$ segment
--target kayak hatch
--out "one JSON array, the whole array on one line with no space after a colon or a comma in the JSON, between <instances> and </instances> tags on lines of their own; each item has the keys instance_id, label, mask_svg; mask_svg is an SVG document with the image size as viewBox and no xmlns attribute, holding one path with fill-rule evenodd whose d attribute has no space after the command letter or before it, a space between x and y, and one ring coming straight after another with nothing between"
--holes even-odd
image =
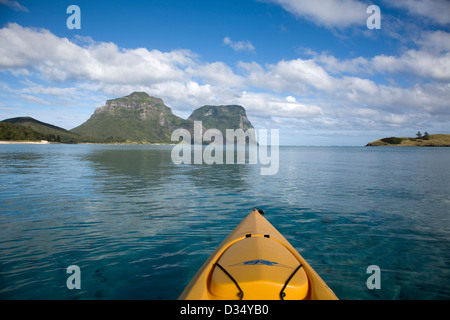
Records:
<instances>
[{"instance_id":1,"label":"kayak hatch","mask_svg":"<svg viewBox=\"0 0 450 320\"><path fill-rule=\"evenodd\" d=\"M238 300L242 299L249 300L336 300L336 296L320 277L304 259L274 227L262 216L262 210L254 209L231 233L208 259L190 282L178 299L195 300Z\"/></svg>"}]
</instances>

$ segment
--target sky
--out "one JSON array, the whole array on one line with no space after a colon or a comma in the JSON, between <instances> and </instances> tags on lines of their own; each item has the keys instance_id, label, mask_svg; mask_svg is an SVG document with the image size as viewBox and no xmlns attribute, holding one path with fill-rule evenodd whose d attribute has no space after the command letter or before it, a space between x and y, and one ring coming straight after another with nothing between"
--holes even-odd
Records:
<instances>
[{"instance_id":1,"label":"sky","mask_svg":"<svg viewBox=\"0 0 450 320\"><path fill-rule=\"evenodd\" d=\"M200 0L196 1L168 0L161 1L113 0L68 1L60 0L0 0L0 120L26 115L70 130L84 122L109 99L121 97L138 90L163 99L175 114L186 119L193 110L204 105L242 104L256 129L279 129L280 145L363 145L380 138L392 136L414 136L418 131L431 133L450 133L450 0L380 0L376 1L344 0ZM67 27L74 21L73 11L66 12L70 4L80 7L80 29ZM379 8L379 15L371 9L373 4Z\"/></svg>"}]
</instances>

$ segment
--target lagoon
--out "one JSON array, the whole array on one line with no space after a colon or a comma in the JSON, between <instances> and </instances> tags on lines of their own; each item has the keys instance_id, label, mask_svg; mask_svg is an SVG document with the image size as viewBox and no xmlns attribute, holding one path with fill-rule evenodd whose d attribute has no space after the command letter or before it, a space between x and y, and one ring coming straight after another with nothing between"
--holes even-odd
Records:
<instances>
[{"instance_id":1,"label":"lagoon","mask_svg":"<svg viewBox=\"0 0 450 320\"><path fill-rule=\"evenodd\" d=\"M450 192L450 148L279 147L279 169L277 175L261 176L261 164L174 164L171 159L172 146L132 145L0 145L0 299L176 299L206 259L241 220L256 206L264 210L267 218L295 247L341 299L450 299ZM68 290L66 268L75 264L81 269L81 290ZM379 266L381 274L381 289L367 289L366 282L369 276L366 269L372 265Z\"/></svg>"}]
</instances>

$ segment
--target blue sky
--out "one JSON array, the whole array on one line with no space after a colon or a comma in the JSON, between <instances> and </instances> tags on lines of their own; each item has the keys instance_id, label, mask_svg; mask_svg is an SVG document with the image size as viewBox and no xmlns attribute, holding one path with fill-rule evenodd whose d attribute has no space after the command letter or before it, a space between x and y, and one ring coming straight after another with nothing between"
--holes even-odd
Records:
<instances>
[{"instance_id":1,"label":"blue sky","mask_svg":"<svg viewBox=\"0 0 450 320\"><path fill-rule=\"evenodd\" d=\"M450 133L450 0L361 1L357 0L291 0L187 1L176 0L154 1L54 1L0 0L0 119L22 116L28 116L69 129L81 124L108 99L124 96L134 91L143 91L163 99L176 115L187 117L194 109L206 104L240 104L246 108L249 119L257 129L279 129L281 145L361 145L384 136L413 136L418 130L433 133ZM66 8L74 3L81 8L81 29L68 29ZM367 29L366 21L372 15L366 11L370 5L377 5L381 12L381 29Z\"/></svg>"}]
</instances>

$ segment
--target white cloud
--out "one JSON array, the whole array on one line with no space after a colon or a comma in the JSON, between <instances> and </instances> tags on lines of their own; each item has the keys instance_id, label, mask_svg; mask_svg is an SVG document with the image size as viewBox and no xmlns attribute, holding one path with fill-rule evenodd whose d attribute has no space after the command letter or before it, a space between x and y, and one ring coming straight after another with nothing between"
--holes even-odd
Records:
<instances>
[{"instance_id":1,"label":"white cloud","mask_svg":"<svg viewBox=\"0 0 450 320\"><path fill-rule=\"evenodd\" d=\"M420 45L422 49L437 53L448 51L450 51L450 33L440 30L435 31L424 31L416 41L416 43Z\"/></svg>"},{"instance_id":2,"label":"white cloud","mask_svg":"<svg viewBox=\"0 0 450 320\"><path fill-rule=\"evenodd\" d=\"M300 18L303 18L311 21L319 25L327 27L347 27L351 25L358 25L365 26L368 16L366 12L368 4L355 0L323 0L319 1L303 0L272 0L270 1L280 5L287 11Z\"/></svg>"},{"instance_id":3,"label":"white cloud","mask_svg":"<svg viewBox=\"0 0 450 320\"><path fill-rule=\"evenodd\" d=\"M402 0L400 1L385 1L387 5L391 5L399 8L403 8L409 11L409 13L417 16L421 16L430 19L435 22L442 25L446 25L450 23L450 1L446 0Z\"/></svg>"},{"instance_id":4,"label":"white cloud","mask_svg":"<svg viewBox=\"0 0 450 320\"><path fill-rule=\"evenodd\" d=\"M175 114L177 110L192 111L193 109L206 104L217 104L221 99L225 100L226 92L222 89L209 84L200 84L195 81L190 80L185 82L178 81L166 82L152 85L146 92L157 97L163 97L165 102L174 109Z\"/></svg>"},{"instance_id":5,"label":"white cloud","mask_svg":"<svg viewBox=\"0 0 450 320\"><path fill-rule=\"evenodd\" d=\"M293 60L281 61L274 65L266 65L265 68L255 63L240 63L239 67L248 73L246 75L247 82L254 86L277 92L282 92L287 91L299 95L306 95L321 92L331 95L335 95L341 92L350 93L368 94L372 95L377 93L377 85L371 80L353 76L346 76L340 77L332 76L325 68L321 66L315 61L310 59L304 60L299 58ZM333 57L336 62L338 65L338 60Z\"/></svg>"},{"instance_id":6,"label":"white cloud","mask_svg":"<svg viewBox=\"0 0 450 320\"><path fill-rule=\"evenodd\" d=\"M22 5L17 1L11 0L0 0L0 4L6 5L7 6L16 11L18 11L29 12L28 8L27 8Z\"/></svg>"},{"instance_id":7,"label":"white cloud","mask_svg":"<svg viewBox=\"0 0 450 320\"><path fill-rule=\"evenodd\" d=\"M238 66L245 74L247 83L255 87L261 88L272 91L279 92L288 91L297 95L303 95L314 90L322 90L329 91L335 89L335 84L332 77L320 66L312 60L304 60L299 58L292 60L282 60L277 63L264 66L264 67L254 62L250 63L239 62Z\"/></svg>"},{"instance_id":8,"label":"white cloud","mask_svg":"<svg viewBox=\"0 0 450 320\"><path fill-rule=\"evenodd\" d=\"M410 49L397 56L380 54L371 58L359 57L351 59L339 59L331 55L323 54L318 55L312 60L316 63L332 74L338 75L343 74L356 74L360 75L389 74L394 75L399 73L408 74L441 82L446 82L450 81L450 33L442 31L429 31L421 33L415 41L420 47L417 49Z\"/></svg>"},{"instance_id":9,"label":"white cloud","mask_svg":"<svg viewBox=\"0 0 450 320\"><path fill-rule=\"evenodd\" d=\"M286 83L297 84L304 84L312 87L316 89L329 91L334 89L335 85L332 77L321 67L312 60L294 59L296 60L282 61L278 62L272 69L270 72L272 77L283 79Z\"/></svg>"},{"instance_id":10,"label":"white cloud","mask_svg":"<svg viewBox=\"0 0 450 320\"><path fill-rule=\"evenodd\" d=\"M205 81L212 84L220 86L237 87L241 87L243 84L243 78L235 74L231 68L222 62L215 62L213 63L207 63L187 68L186 72L196 77L201 77Z\"/></svg>"},{"instance_id":11,"label":"white cloud","mask_svg":"<svg viewBox=\"0 0 450 320\"><path fill-rule=\"evenodd\" d=\"M77 38L73 41L59 37L46 30L26 28L15 24L10 24L0 30L0 72L10 73L22 81L14 87L1 82L3 93L2 98L21 97L25 104L32 103L43 105L74 106L80 104L84 109L83 118L74 118L73 127L86 120L90 113L108 98L123 96L135 91L143 91L162 98L173 110L175 114L187 117L193 109L206 104L240 104L246 108L251 121L257 126L277 123L295 126L329 129L334 127L343 130L365 130L366 125L372 128L395 127L400 125L413 127L427 119L440 123L448 122L450 94L450 71L448 45L439 42L448 38L449 34L442 31L419 35L417 39L418 48L408 50L397 56L380 55L373 57L358 57L351 59L340 59L328 54L319 54L309 59L291 59L263 65L255 62L239 62L235 69L223 62L204 62L188 50L177 50L166 52L141 48L132 49L122 48L113 43L95 41L89 38ZM397 73L408 73L423 80L412 86L399 87L394 84L379 84L374 79L381 75L393 75Z\"/></svg>"},{"instance_id":12,"label":"white cloud","mask_svg":"<svg viewBox=\"0 0 450 320\"><path fill-rule=\"evenodd\" d=\"M287 102L294 103L296 102L296 98L292 96L287 96L286 99Z\"/></svg>"},{"instance_id":13,"label":"white cloud","mask_svg":"<svg viewBox=\"0 0 450 320\"><path fill-rule=\"evenodd\" d=\"M246 40L247 41L232 41L229 37L225 37L223 41L223 43L227 45L236 51L244 51L255 52L255 49L253 45L250 41Z\"/></svg>"},{"instance_id":14,"label":"white cloud","mask_svg":"<svg viewBox=\"0 0 450 320\"><path fill-rule=\"evenodd\" d=\"M317 105L297 102L293 96L284 99L273 94L263 93L258 93L246 92L244 91L240 97L235 101L238 103L245 106L249 113L254 114L258 117L268 117L295 118L308 118L321 116L323 113L322 109Z\"/></svg>"},{"instance_id":15,"label":"white cloud","mask_svg":"<svg viewBox=\"0 0 450 320\"><path fill-rule=\"evenodd\" d=\"M70 99L74 97L78 92L77 88L73 87L62 87L50 86L46 86L39 84L37 84L29 80L26 80L22 83L27 86L19 91L26 94L39 94L48 95L56 97L60 97Z\"/></svg>"},{"instance_id":16,"label":"white cloud","mask_svg":"<svg viewBox=\"0 0 450 320\"><path fill-rule=\"evenodd\" d=\"M267 0L281 6L287 11L291 13L297 17L311 21L321 26L342 28L354 25L365 26L368 16L366 11L368 6L373 3L356 0L323 0L319 1L303 0ZM450 1L446 0L395 0L397 1L384 0L385 5L407 10L409 14L429 19L441 25L448 25L450 22Z\"/></svg>"},{"instance_id":17,"label":"white cloud","mask_svg":"<svg viewBox=\"0 0 450 320\"><path fill-rule=\"evenodd\" d=\"M371 62L371 67L378 72L392 73L399 72L414 74L421 77L430 78L439 81L450 81L450 53L439 54L439 55L420 50L409 50L399 57L381 55L373 58Z\"/></svg>"},{"instance_id":18,"label":"white cloud","mask_svg":"<svg viewBox=\"0 0 450 320\"><path fill-rule=\"evenodd\" d=\"M418 123L426 119L426 115L448 114L450 94L450 87L445 83L436 83L420 84L410 87L402 87L378 84L371 79L353 75L334 76L327 72L327 68L320 66L318 61L324 62L323 57L316 60L297 59L286 61L281 61L274 65L262 66L256 63L240 63L239 67L246 73L246 78L253 86L271 91L272 95L265 95L254 93L248 93L241 98L242 103L251 111L255 110L258 115L269 115L273 117L277 117L304 118L310 119L319 127L338 126L343 129L358 128L362 130L370 124L371 128L384 127L397 127L401 124L407 124L414 127ZM420 59L409 62L411 55L406 54L399 57L393 57L378 56L372 59L358 59L341 61L331 56L326 57L326 64L335 66L331 69L345 74L368 68L365 72L379 74L379 72L393 73L401 71L406 72L406 64L410 68L409 72L430 79L436 79L445 74L445 63L446 55L435 61L435 65L420 65ZM313 102L299 103L293 95L307 97L313 97ZM276 93L289 92L291 95L281 100ZM441 70L441 74L435 74L436 70ZM380 60L384 60L384 65L380 64ZM411 65L416 62L416 66Z\"/></svg>"},{"instance_id":19,"label":"white cloud","mask_svg":"<svg viewBox=\"0 0 450 320\"><path fill-rule=\"evenodd\" d=\"M6 69L10 70L21 69L38 72L49 80L60 81L79 79L109 83L121 83L125 84L146 82L150 84L182 78L184 73L181 67L191 64L193 56L188 50L179 50L168 52L163 52L156 50L149 51L145 48L129 49L121 49L116 44L103 42L93 43L86 47L79 46L65 38L59 38L47 30L43 29L39 30L22 27L11 22L6 28L0 29L0 69Z\"/></svg>"},{"instance_id":20,"label":"white cloud","mask_svg":"<svg viewBox=\"0 0 450 320\"><path fill-rule=\"evenodd\" d=\"M329 72L335 74L339 74L343 73L354 74L367 73L369 64L369 60L363 57L359 57L351 59L343 60L337 58L331 55L321 54L316 56L314 59L318 64L322 66Z\"/></svg>"},{"instance_id":21,"label":"white cloud","mask_svg":"<svg viewBox=\"0 0 450 320\"><path fill-rule=\"evenodd\" d=\"M30 102L42 105L51 105L51 102L42 98L33 95L21 94L20 93L20 97L25 100L29 102Z\"/></svg>"}]
</instances>

